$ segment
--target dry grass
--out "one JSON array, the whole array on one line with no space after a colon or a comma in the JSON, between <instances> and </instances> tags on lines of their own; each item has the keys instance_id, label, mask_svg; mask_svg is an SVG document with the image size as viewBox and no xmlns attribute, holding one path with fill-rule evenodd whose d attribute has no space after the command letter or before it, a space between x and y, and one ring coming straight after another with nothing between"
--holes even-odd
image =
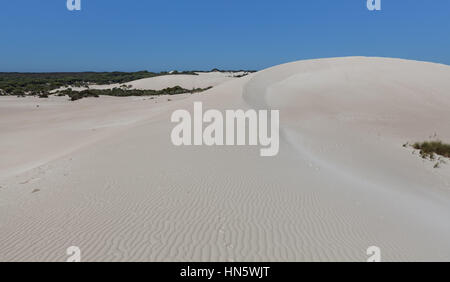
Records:
<instances>
[{"instance_id":1,"label":"dry grass","mask_svg":"<svg viewBox=\"0 0 450 282\"><path fill-rule=\"evenodd\" d=\"M429 142L416 143L411 146L415 149L420 151L420 155L424 158L435 159L435 155L439 155L445 157L450 158L450 144L446 144L441 142L442 141L427 141Z\"/></svg>"}]
</instances>

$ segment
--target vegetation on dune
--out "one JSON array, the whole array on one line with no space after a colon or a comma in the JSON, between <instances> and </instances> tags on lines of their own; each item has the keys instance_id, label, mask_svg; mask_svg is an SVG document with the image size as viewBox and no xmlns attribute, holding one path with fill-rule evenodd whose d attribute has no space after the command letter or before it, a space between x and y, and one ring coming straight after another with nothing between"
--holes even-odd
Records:
<instances>
[{"instance_id":1,"label":"vegetation on dune","mask_svg":"<svg viewBox=\"0 0 450 282\"><path fill-rule=\"evenodd\" d=\"M435 155L439 155L445 157L450 158L450 144L446 144L440 141L429 141L427 142L415 143L411 146L415 149L420 151L419 152L422 158L428 158L432 160L435 159Z\"/></svg>"},{"instance_id":2,"label":"vegetation on dune","mask_svg":"<svg viewBox=\"0 0 450 282\"><path fill-rule=\"evenodd\" d=\"M165 75L176 75L180 74L191 75L198 75L197 71L181 71L163 72L157 73L145 71L137 72L94 72L38 73L0 73L0 95L14 95L19 97L30 96L37 96L41 98L46 98L59 88L67 88L67 90L56 92L59 96L68 95L75 101L84 97L98 97L99 95L120 96L137 96L173 94L201 92L207 89L195 89L191 90L183 89L179 86L158 91L152 90L132 90L130 85L126 85L127 82L147 78ZM88 88L93 84L97 85L120 84L120 88L108 90L92 90ZM211 71L226 72L245 72L243 73L234 77L241 77L255 71L230 71L214 69ZM83 87L88 89L78 92L72 91L71 87Z\"/></svg>"},{"instance_id":3,"label":"vegetation on dune","mask_svg":"<svg viewBox=\"0 0 450 282\"><path fill-rule=\"evenodd\" d=\"M258 71L254 70L224 70L216 68L215 68L210 71L211 72L220 72L225 73L223 72L232 73L242 72L247 73L253 73ZM195 71L198 72L204 72L202 71Z\"/></svg>"},{"instance_id":4,"label":"vegetation on dune","mask_svg":"<svg viewBox=\"0 0 450 282\"><path fill-rule=\"evenodd\" d=\"M138 72L91 72L69 73L0 73L0 95L14 95L19 96L28 95L37 96L48 95L50 91L63 87L78 87L87 86L91 84L103 85L117 83L124 83L140 79L172 74L172 75L181 74L198 75L194 72L174 72L170 73L166 72L156 73L145 71L140 71Z\"/></svg>"},{"instance_id":5,"label":"vegetation on dune","mask_svg":"<svg viewBox=\"0 0 450 282\"><path fill-rule=\"evenodd\" d=\"M98 97L102 95L109 96L125 97L130 96L148 96L169 95L173 95L187 93L196 93L205 91L213 87L203 88L197 88L189 90L183 88L179 86L167 88L160 90L141 90L131 89L117 88L100 90L96 89L89 89L81 91L74 91L70 88L57 93L58 96L63 96L67 95L73 101L88 97Z\"/></svg>"},{"instance_id":6,"label":"vegetation on dune","mask_svg":"<svg viewBox=\"0 0 450 282\"><path fill-rule=\"evenodd\" d=\"M250 73L243 73L245 74L236 75L232 76L236 78L241 78L246 76Z\"/></svg>"}]
</instances>

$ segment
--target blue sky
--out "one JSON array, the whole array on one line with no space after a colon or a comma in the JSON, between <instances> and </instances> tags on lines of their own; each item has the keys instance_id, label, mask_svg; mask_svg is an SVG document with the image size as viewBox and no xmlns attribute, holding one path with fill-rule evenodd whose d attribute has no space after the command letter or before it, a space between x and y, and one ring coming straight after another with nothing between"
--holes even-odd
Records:
<instances>
[{"instance_id":1,"label":"blue sky","mask_svg":"<svg viewBox=\"0 0 450 282\"><path fill-rule=\"evenodd\" d=\"M69 12L66 8L66 0L1 0L0 5L0 71L126 71L149 70L153 71L198 69L205 70L216 67L224 69L260 69L286 62L312 58L361 55L405 58L450 64L450 0L382 0L382 11L371 12L366 9L366 0L157 0L82 0L82 10Z\"/></svg>"}]
</instances>

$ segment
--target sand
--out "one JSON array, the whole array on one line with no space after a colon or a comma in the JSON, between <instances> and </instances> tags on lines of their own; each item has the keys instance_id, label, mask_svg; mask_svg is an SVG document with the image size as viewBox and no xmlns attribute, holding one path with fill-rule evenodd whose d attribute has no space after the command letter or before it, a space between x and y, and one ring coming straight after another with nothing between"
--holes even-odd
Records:
<instances>
[{"instance_id":1,"label":"sand","mask_svg":"<svg viewBox=\"0 0 450 282\"><path fill-rule=\"evenodd\" d=\"M304 61L277 66L242 78L230 79L201 94L186 95L170 102L162 97L159 104L152 100L141 101L135 98L93 98L72 102L66 100L0 97L0 261L65 261L67 247L79 246L83 261L366 261L366 248L374 245L380 247L383 261L450 261L450 162L438 169L433 168L434 162L423 160L412 149L401 146L407 142L424 141L435 135L450 143L450 66L396 59L352 57ZM170 114L177 109L193 110L193 101L201 101L206 109L279 109L281 132L280 154L272 158L261 158L257 147L174 147L170 140Z\"/></svg>"},{"instance_id":2,"label":"sand","mask_svg":"<svg viewBox=\"0 0 450 282\"><path fill-rule=\"evenodd\" d=\"M165 75L137 80L127 83L104 85L90 85L89 89L106 89L119 88L123 85L129 86L129 89L148 90L160 90L171 87L179 86L185 89L206 88L219 85L220 84L231 80L237 77L237 76L246 74L246 72L220 72L198 72L197 75L189 75L179 74ZM75 91L86 90L86 87L71 87ZM57 90L67 89L63 87Z\"/></svg>"}]
</instances>

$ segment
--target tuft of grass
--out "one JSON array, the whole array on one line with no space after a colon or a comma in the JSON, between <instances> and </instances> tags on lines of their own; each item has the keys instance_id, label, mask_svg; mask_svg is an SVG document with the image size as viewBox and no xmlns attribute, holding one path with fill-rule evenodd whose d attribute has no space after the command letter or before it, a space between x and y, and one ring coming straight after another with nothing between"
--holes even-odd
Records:
<instances>
[{"instance_id":1,"label":"tuft of grass","mask_svg":"<svg viewBox=\"0 0 450 282\"><path fill-rule=\"evenodd\" d=\"M450 158L450 144L446 144L441 141L427 141L429 142L415 143L411 146L417 150L419 150L420 154L422 158L428 158L432 160L436 159L435 158L435 155L439 155L445 157Z\"/></svg>"}]
</instances>

